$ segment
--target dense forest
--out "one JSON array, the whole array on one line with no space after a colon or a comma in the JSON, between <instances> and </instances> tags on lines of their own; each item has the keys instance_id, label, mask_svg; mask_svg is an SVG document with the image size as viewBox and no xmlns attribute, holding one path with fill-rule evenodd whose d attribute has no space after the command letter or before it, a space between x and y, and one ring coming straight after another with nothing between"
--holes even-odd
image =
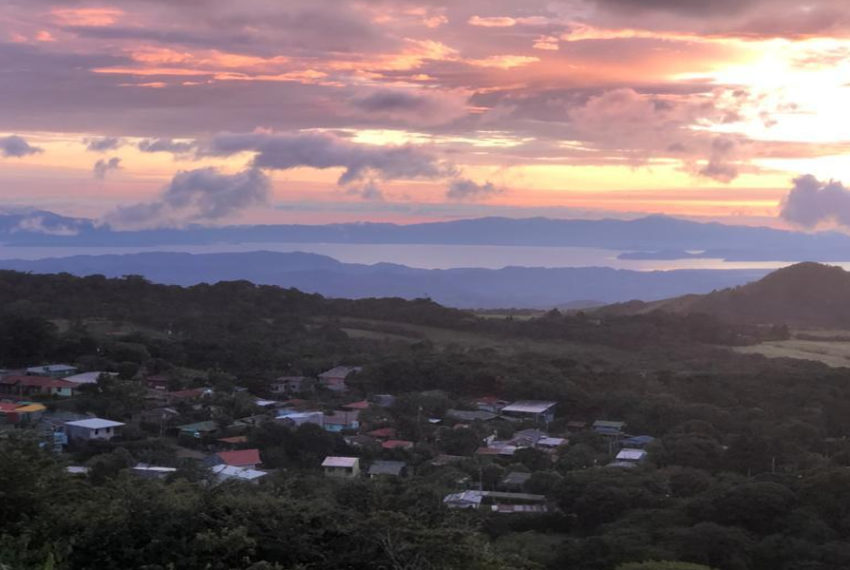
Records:
<instances>
[{"instance_id":1,"label":"dense forest","mask_svg":"<svg viewBox=\"0 0 850 570\"><path fill-rule=\"evenodd\" d=\"M54 454L31 429L0 430L0 569L189 569L498 568L610 570L834 570L850 568L850 385L846 371L811 362L739 355L728 347L788 335L785 326L732 325L703 314L592 315L552 312L534 316L486 315L444 308L426 299L337 300L243 281L185 288L152 284L138 277L115 279L1 272L0 277L0 365L11 368L51 362L70 362L80 369L115 372L69 400L43 399L51 412L88 412L130 424L121 438ZM175 453L174 439L160 427L131 421L147 407L142 379L151 374L167 376L171 391L210 385L215 393L204 405L177 404L186 421L214 420L229 435L236 418L260 414L249 394L265 395L274 378L291 375L313 376L340 363L364 367L351 383L350 401L388 392L397 398L390 408L370 408L360 418L369 427L391 426L416 445L410 450L356 449L342 436L308 424L295 428L266 420L242 431L272 473L260 485L211 483L202 466ZM569 446L553 457L529 447L507 458L481 458L474 452L495 431L502 437L529 426L506 422L428 423L425 418L446 418L447 409L473 410L472 399L483 396L557 401L557 416L547 430L569 438ZM511 471L531 474L522 490L547 496L550 512L506 515L446 509L442 498L459 487L493 489ZM329 454L405 460L413 473L404 479L331 480L322 476L320 461ZM611 468L612 440L570 425L601 419L624 421L630 434L653 435L648 460L632 470ZM137 480L127 470L137 462L173 465L178 470L164 480ZM328 409L345 402L340 395L313 396ZM89 466L87 476L67 473L69 463ZM443 454L461 458L447 467L434 463ZM201 451L213 441L177 443Z\"/></svg>"}]
</instances>

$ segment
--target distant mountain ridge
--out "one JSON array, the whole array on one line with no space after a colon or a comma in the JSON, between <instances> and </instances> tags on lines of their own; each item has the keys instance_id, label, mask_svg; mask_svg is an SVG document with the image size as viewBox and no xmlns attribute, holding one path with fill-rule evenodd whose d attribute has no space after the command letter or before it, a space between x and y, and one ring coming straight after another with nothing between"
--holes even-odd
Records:
<instances>
[{"instance_id":1,"label":"distant mountain ridge","mask_svg":"<svg viewBox=\"0 0 850 570\"><path fill-rule=\"evenodd\" d=\"M475 268L440 270L419 269L385 263L371 265L345 264L326 256L304 253L280 253L259 251L244 253L190 254L186 253L149 253L114 255L88 255L36 260L0 260L0 268L35 273L68 273L79 276L101 274L111 278L135 273L157 283L185 285L226 280L247 280L256 283L291 287L332 297L350 298L377 297L430 298L444 305L462 308L549 308L559 306L588 306L588 299L601 303L613 303L637 298L649 301L690 293L702 293L751 281L764 276L766 270L691 270L640 272L599 267L559 268L509 267L496 270Z\"/></svg>"},{"instance_id":2,"label":"distant mountain ridge","mask_svg":"<svg viewBox=\"0 0 850 570\"><path fill-rule=\"evenodd\" d=\"M58 216L49 212L33 211L0 213L0 241L6 245L31 246L147 247L233 243L321 243L542 246L599 248L632 252L626 255L642 259L669 259L710 256L732 259L797 261L808 260L838 261L850 256L850 236L837 232L803 233L767 228L695 222L657 215L631 220L602 219L596 220L533 218L516 219L494 217L404 225L381 223L359 223L316 225L252 225L213 227L192 226L182 229L166 229L131 231L115 231L91 220Z\"/></svg>"},{"instance_id":3,"label":"distant mountain ridge","mask_svg":"<svg viewBox=\"0 0 850 570\"><path fill-rule=\"evenodd\" d=\"M598 309L602 314L639 314L657 310L681 314L696 313L706 313L731 323L783 323L796 326L850 328L850 273L839 267L809 262L805 262L777 270L754 282L701 295L690 295L648 303L636 302L624 303Z\"/></svg>"}]
</instances>

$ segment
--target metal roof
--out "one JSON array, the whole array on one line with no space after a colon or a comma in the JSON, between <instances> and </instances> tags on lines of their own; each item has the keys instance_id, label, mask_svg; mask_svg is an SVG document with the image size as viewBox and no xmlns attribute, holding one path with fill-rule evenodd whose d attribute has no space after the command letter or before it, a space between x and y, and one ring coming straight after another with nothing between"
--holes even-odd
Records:
<instances>
[{"instance_id":1,"label":"metal roof","mask_svg":"<svg viewBox=\"0 0 850 570\"><path fill-rule=\"evenodd\" d=\"M252 481L258 479L267 475L267 472L253 469L221 464L211 468L212 473L222 479L232 479Z\"/></svg>"},{"instance_id":2,"label":"metal roof","mask_svg":"<svg viewBox=\"0 0 850 570\"><path fill-rule=\"evenodd\" d=\"M621 461L639 461L643 459L647 456L647 452L641 449L637 449L623 448L616 456L616 460Z\"/></svg>"},{"instance_id":3,"label":"metal roof","mask_svg":"<svg viewBox=\"0 0 850 570\"><path fill-rule=\"evenodd\" d=\"M66 422L65 426L80 427L86 429L101 429L124 426L124 423L98 418L91 418L82 420Z\"/></svg>"},{"instance_id":4,"label":"metal roof","mask_svg":"<svg viewBox=\"0 0 850 570\"><path fill-rule=\"evenodd\" d=\"M521 400L523 401L518 401L502 408L502 413L509 412L520 413L539 414L547 411L558 404L556 403L558 402L550 401Z\"/></svg>"},{"instance_id":5,"label":"metal roof","mask_svg":"<svg viewBox=\"0 0 850 570\"><path fill-rule=\"evenodd\" d=\"M354 468L358 463L360 458L354 457L349 457L329 456L324 459L322 466L323 467Z\"/></svg>"}]
</instances>

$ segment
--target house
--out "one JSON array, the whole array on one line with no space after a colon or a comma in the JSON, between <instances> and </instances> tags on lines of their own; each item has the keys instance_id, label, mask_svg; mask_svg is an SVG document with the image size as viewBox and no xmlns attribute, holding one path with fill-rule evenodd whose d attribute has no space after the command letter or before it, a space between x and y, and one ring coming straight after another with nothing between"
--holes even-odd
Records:
<instances>
[{"instance_id":1,"label":"house","mask_svg":"<svg viewBox=\"0 0 850 570\"><path fill-rule=\"evenodd\" d=\"M219 431L219 425L214 421L208 420L199 422L177 426L178 434L201 439L199 438L210 436Z\"/></svg>"},{"instance_id":2,"label":"house","mask_svg":"<svg viewBox=\"0 0 850 570\"><path fill-rule=\"evenodd\" d=\"M110 440L118 434L118 428L123 427L124 423L98 418L91 418L89 419L65 422L65 430L70 441L75 441Z\"/></svg>"},{"instance_id":3,"label":"house","mask_svg":"<svg viewBox=\"0 0 850 570\"><path fill-rule=\"evenodd\" d=\"M513 491L518 492L523 490L524 486L531 477L531 473L521 472L510 472L502 479L499 485L501 488L507 491Z\"/></svg>"},{"instance_id":4,"label":"house","mask_svg":"<svg viewBox=\"0 0 850 570\"><path fill-rule=\"evenodd\" d=\"M430 463L432 466L442 467L463 461L469 458L464 456L441 454L434 458Z\"/></svg>"},{"instance_id":5,"label":"house","mask_svg":"<svg viewBox=\"0 0 850 570\"><path fill-rule=\"evenodd\" d=\"M301 376L286 376L275 379L269 386L269 392L276 395L281 395L299 393L309 391L312 387L312 379Z\"/></svg>"},{"instance_id":6,"label":"house","mask_svg":"<svg viewBox=\"0 0 850 570\"><path fill-rule=\"evenodd\" d=\"M318 375L319 381L322 386L330 390L338 392L342 392L348 389L346 382L349 377L362 371L362 367L338 366Z\"/></svg>"},{"instance_id":7,"label":"house","mask_svg":"<svg viewBox=\"0 0 850 570\"><path fill-rule=\"evenodd\" d=\"M578 420L572 420L567 422L566 426L568 431L573 432L577 432L585 430L587 427L587 422Z\"/></svg>"},{"instance_id":8,"label":"house","mask_svg":"<svg viewBox=\"0 0 850 570\"><path fill-rule=\"evenodd\" d=\"M371 464L367 471L369 478L374 478L382 476L389 476L398 477L406 475L407 463L402 461L389 461L377 460Z\"/></svg>"},{"instance_id":9,"label":"house","mask_svg":"<svg viewBox=\"0 0 850 570\"><path fill-rule=\"evenodd\" d=\"M35 366L27 368L25 374L29 376L43 376L55 378L64 378L75 374L79 371L76 367L64 364L48 364L50 365Z\"/></svg>"},{"instance_id":10,"label":"house","mask_svg":"<svg viewBox=\"0 0 850 570\"><path fill-rule=\"evenodd\" d=\"M177 472L177 468L169 467L155 466L143 463L139 463L130 469L130 472L134 475L144 479L164 479Z\"/></svg>"},{"instance_id":11,"label":"house","mask_svg":"<svg viewBox=\"0 0 850 570\"><path fill-rule=\"evenodd\" d=\"M593 431L603 436L618 437L622 435L625 427L625 422L619 421L598 420L593 423L592 427Z\"/></svg>"},{"instance_id":12,"label":"house","mask_svg":"<svg viewBox=\"0 0 850 570\"><path fill-rule=\"evenodd\" d=\"M363 400L359 401L346 404L341 406L342 409L352 411L356 410L360 411L368 409L371 405L369 401Z\"/></svg>"},{"instance_id":13,"label":"house","mask_svg":"<svg viewBox=\"0 0 850 570\"><path fill-rule=\"evenodd\" d=\"M140 411L137 416L139 421L143 423L152 424L163 426L170 423L179 417L180 413L175 409L168 407L157 407Z\"/></svg>"},{"instance_id":14,"label":"house","mask_svg":"<svg viewBox=\"0 0 850 570\"><path fill-rule=\"evenodd\" d=\"M248 442L248 437L243 435L235 436L220 438L217 440L219 444L228 449L233 449Z\"/></svg>"},{"instance_id":15,"label":"house","mask_svg":"<svg viewBox=\"0 0 850 570\"><path fill-rule=\"evenodd\" d=\"M569 441L567 438L553 437L538 429L528 429L515 432L510 442L518 447L530 447L540 449L549 452L557 450L560 447L567 445Z\"/></svg>"},{"instance_id":16,"label":"house","mask_svg":"<svg viewBox=\"0 0 850 570\"><path fill-rule=\"evenodd\" d=\"M485 421L484 422L493 420L497 418L497 414L490 412L477 410L475 411L460 410L454 409L449 409L446 413L446 417L452 419L463 422Z\"/></svg>"},{"instance_id":17,"label":"house","mask_svg":"<svg viewBox=\"0 0 850 570\"><path fill-rule=\"evenodd\" d=\"M65 397L70 397L74 395L78 385L72 382L57 378L46 376L28 376L13 375L3 377L0 381L0 392L11 395L26 396L39 395Z\"/></svg>"},{"instance_id":18,"label":"house","mask_svg":"<svg viewBox=\"0 0 850 570\"><path fill-rule=\"evenodd\" d=\"M261 463L260 453L258 449L245 449L241 450L222 451L215 454L210 458L208 463L215 465L223 464L236 467L256 469Z\"/></svg>"},{"instance_id":19,"label":"house","mask_svg":"<svg viewBox=\"0 0 850 570\"><path fill-rule=\"evenodd\" d=\"M640 436L635 436L622 440L621 444L626 448L641 449L645 449L649 445L655 441L654 437L647 435L638 435Z\"/></svg>"},{"instance_id":20,"label":"house","mask_svg":"<svg viewBox=\"0 0 850 570\"><path fill-rule=\"evenodd\" d=\"M299 426L307 423L311 423L320 426L324 426L324 413L320 411L310 411L300 412L289 410L280 410L275 419L279 421L287 422L295 426Z\"/></svg>"},{"instance_id":21,"label":"house","mask_svg":"<svg viewBox=\"0 0 850 570\"><path fill-rule=\"evenodd\" d=\"M323 419L323 427L326 431L335 432L339 432L347 430L357 430L360 426L358 418L359 416L359 411L344 411L342 412L335 412L329 415L325 415Z\"/></svg>"},{"instance_id":22,"label":"house","mask_svg":"<svg viewBox=\"0 0 850 570\"><path fill-rule=\"evenodd\" d=\"M479 410L498 414L503 408L510 403L494 396L484 396L477 399L473 402L477 409Z\"/></svg>"},{"instance_id":23,"label":"house","mask_svg":"<svg viewBox=\"0 0 850 570\"><path fill-rule=\"evenodd\" d=\"M447 495L443 501L447 507L457 509L470 509L490 511L496 513L543 513L548 512L545 496L532 494L471 490Z\"/></svg>"},{"instance_id":24,"label":"house","mask_svg":"<svg viewBox=\"0 0 850 570\"><path fill-rule=\"evenodd\" d=\"M494 456L509 457L514 455L518 448L515 446L506 444L503 442L493 442L493 445L480 447L475 451L475 455L481 457L492 457Z\"/></svg>"},{"instance_id":25,"label":"house","mask_svg":"<svg viewBox=\"0 0 850 570\"><path fill-rule=\"evenodd\" d=\"M403 449L408 450L413 448L415 444L411 441L401 440L394 440L390 440L384 441L381 445L383 449L391 450L398 449Z\"/></svg>"},{"instance_id":26,"label":"house","mask_svg":"<svg viewBox=\"0 0 850 570\"><path fill-rule=\"evenodd\" d=\"M396 396L389 394L377 394L372 397L372 401L379 407L387 408L391 407L395 404L396 400Z\"/></svg>"},{"instance_id":27,"label":"house","mask_svg":"<svg viewBox=\"0 0 850 570\"><path fill-rule=\"evenodd\" d=\"M367 432L368 436L381 440L385 440L394 439L397 434L396 428L390 427L383 427Z\"/></svg>"},{"instance_id":28,"label":"house","mask_svg":"<svg viewBox=\"0 0 850 570\"><path fill-rule=\"evenodd\" d=\"M322 463L325 475L329 477L344 478L352 478L357 477L360 473L360 469L359 458L352 457L327 456Z\"/></svg>"},{"instance_id":29,"label":"house","mask_svg":"<svg viewBox=\"0 0 850 570\"><path fill-rule=\"evenodd\" d=\"M113 372L93 371L91 372L87 372L71 375L64 378L64 380L71 382L78 385L89 384L96 384L101 375L105 374L114 377L119 374Z\"/></svg>"},{"instance_id":30,"label":"house","mask_svg":"<svg viewBox=\"0 0 850 570\"><path fill-rule=\"evenodd\" d=\"M46 408L43 404L28 402L0 402L0 424L24 425L28 425L38 421L46 410Z\"/></svg>"},{"instance_id":31,"label":"house","mask_svg":"<svg viewBox=\"0 0 850 570\"><path fill-rule=\"evenodd\" d=\"M558 402L547 401L527 400L521 400L504 407L501 411L502 416L510 419L525 420L532 421L536 423L551 423L554 419L554 409Z\"/></svg>"},{"instance_id":32,"label":"house","mask_svg":"<svg viewBox=\"0 0 850 570\"><path fill-rule=\"evenodd\" d=\"M648 455L645 450L639 449L624 448L619 451L615 458L616 461L623 461L637 463L644 461Z\"/></svg>"},{"instance_id":33,"label":"house","mask_svg":"<svg viewBox=\"0 0 850 570\"><path fill-rule=\"evenodd\" d=\"M175 402L193 400L209 397L213 395L213 389L206 387L200 387L198 388L194 388L169 392L167 394L169 400Z\"/></svg>"},{"instance_id":34,"label":"house","mask_svg":"<svg viewBox=\"0 0 850 570\"><path fill-rule=\"evenodd\" d=\"M268 473L264 471L248 468L239 467L223 464L219 464L211 467L211 471L217 483L233 480L247 482L255 484L263 477L265 477Z\"/></svg>"},{"instance_id":35,"label":"house","mask_svg":"<svg viewBox=\"0 0 850 570\"><path fill-rule=\"evenodd\" d=\"M170 379L163 375L152 375L145 378L144 383L147 388L153 390L163 391L163 392L167 391L170 383Z\"/></svg>"}]
</instances>

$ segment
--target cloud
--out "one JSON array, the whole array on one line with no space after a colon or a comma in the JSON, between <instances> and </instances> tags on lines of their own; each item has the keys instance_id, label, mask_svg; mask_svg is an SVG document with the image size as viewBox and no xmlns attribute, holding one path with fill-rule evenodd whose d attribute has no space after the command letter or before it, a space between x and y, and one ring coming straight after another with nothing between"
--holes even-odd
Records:
<instances>
[{"instance_id":1,"label":"cloud","mask_svg":"<svg viewBox=\"0 0 850 570\"><path fill-rule=\"evenodd\" d=\"M254 167L285 170L298 167L308 167L320 169L333 168L344 168L338 180L338 185L347 185L368 179L437 179L452 176L455 172L454 166L419 148L411 145L395 146L384 146L357 144L327 133L276 134L256 132L252 133L225 133L214 136L201 154L226 156L245 151L255 152L253 163Z\"/></svg>"},{"instance_id":2,"label":"cloud","mask_svg":"<svg viewBox=\"0 0 850 570\"><path fill-rule=\"evenodd\" d=\"M181 227L188 223L215 221L229 217L248 208L268 203L271 185L268 176L255 167L231 175L220 173L216 168L203 168L194 170L178 172L169 184L154 201L119 207L108 213L103 221L114 229L127 229Z\"/></svg>"},{"instance_id":3,"label":"cloud","mask_svg":"<svg viewBox=\"0 0 850 570\"><path fill-rule=\"evenodd\" d=\"M453 92L429 92L421 90L416 91L397 89L378 89L351 99L349 103L353 109L369 117L401 121L409 124L428 125L436 125L448 123L466 115L466 95Z\"/></svg>"},{"instance_id":4,"label":"cloud","mask_svg":"<svg viewBox=\"0 0 850 570\"><path fill-rule=\"evenodd\" d=\"M711 153L707 163L703 167L698 170L698 174L702 176L714 179L721 182L728 183L738 177L738 170L734 162L736 158L737 149L739 145L733 138L720 136L712 141L711 149Z\"/></svg>"},{"instance_id":5,"label":"cloud","mask_svg":"<svg viewBox=\"0 0 850 570\"><path fill-rule=\"evenodd\" d=\"M196 146L196 142L182 142L167 138L156 138L152 139L147 139L143 140L138 143L138 149L142 152L152 153L161 152L168 152L176 154L184 154L193 150Z\"/></svg>"},{"instance_id":6,"label":"cloud","mask_svg":"<svg viewBox=\"0 0 850 570\"><path fill-rule=\"evenodd\" d=\"M465 200L487 198L493 195L500 193L501 189L497 188L494 184L488 181L483 184L479 184L469 179L459 178L451 182L445 196L451 200L461 201Z\"/></svg>"},{"instance_id":7,"label":"cloud","mask_svg":"<svg viewBox=\"0 0 850 570\"><path fill-rule=\"evenodd\" d=\"M358 196L364 200L378 202L384 201L384 197L383 193L377 185L374 180L369 180L360 186L353 186L347 189L347 194Z\"/></svg>"},{"instance_id":8,"label":"cloud","mask_svg":"<svg viewBox=\"0 0 850 570\"><path fill-rule=\"evenodd\" d=\"M71 223L62 223L55 220L46 221L45 216L39 215L28 217L21 220L12 231L16 232L20 231L60 236L74 236L79 234L80 229Z\"/></svg>"},{"instance_id":9,"label":"cloud","mask_svg":"<svg viewBox=\"0 0 850 570\"><path fill-rule=\"evenodd\" d=\"M799 226L807 228L812 228L822 223L835 223L845 227L850 227L850 191L839 181L822 182L812 175L808 174L794 179L793 187L783 201L781 206L780 217L785 220Z\"/></svg>"},{"instance_id":10,"label":"cloud","mask_svg":"<svg viewBox=\"0 0 850 570\"><path fill-rule=\"evenodd\" d=\"M479 27L493 27L497 28L506 27L514 27L517 23L517 19L510 17L482 17L475 15L468 19L468 24Z\"/></svg>"},{"instance_id":11,"label":"cloud","mask_svg":"<svg viewBox=\"0 0 850 570\"><path fill-rule=\"evenodd\" d=\"M121 158L117 157L112 157L108 159L100 159L95 162L93 169L93 174L96 179L103 180L106 176L108 172L121 169L120 162L121 164Z\"/></svg>"},{"instance_id":12,"label":"cloud","mask_svg":"<svg viewBox=\"0 0 850 570\"><path fill-rule=\"evenodd\" d=\"M123 139L116 137L104 137L100 138L88 138L83 140L87 150L95 152L103 152L116 149L124 143Z\"/></svg>"},{"instance_id":13,"label":"cloud","mask_svg":"<svg viewBox=\"0 0 850 570\"><path fill-rule=\"evenodd\" d=\"M15 135L0 138L0 154L4 157L22 157L43 152L43 149L30 145L26 140L19 136Z\"/></svg>"}]
</instances>

